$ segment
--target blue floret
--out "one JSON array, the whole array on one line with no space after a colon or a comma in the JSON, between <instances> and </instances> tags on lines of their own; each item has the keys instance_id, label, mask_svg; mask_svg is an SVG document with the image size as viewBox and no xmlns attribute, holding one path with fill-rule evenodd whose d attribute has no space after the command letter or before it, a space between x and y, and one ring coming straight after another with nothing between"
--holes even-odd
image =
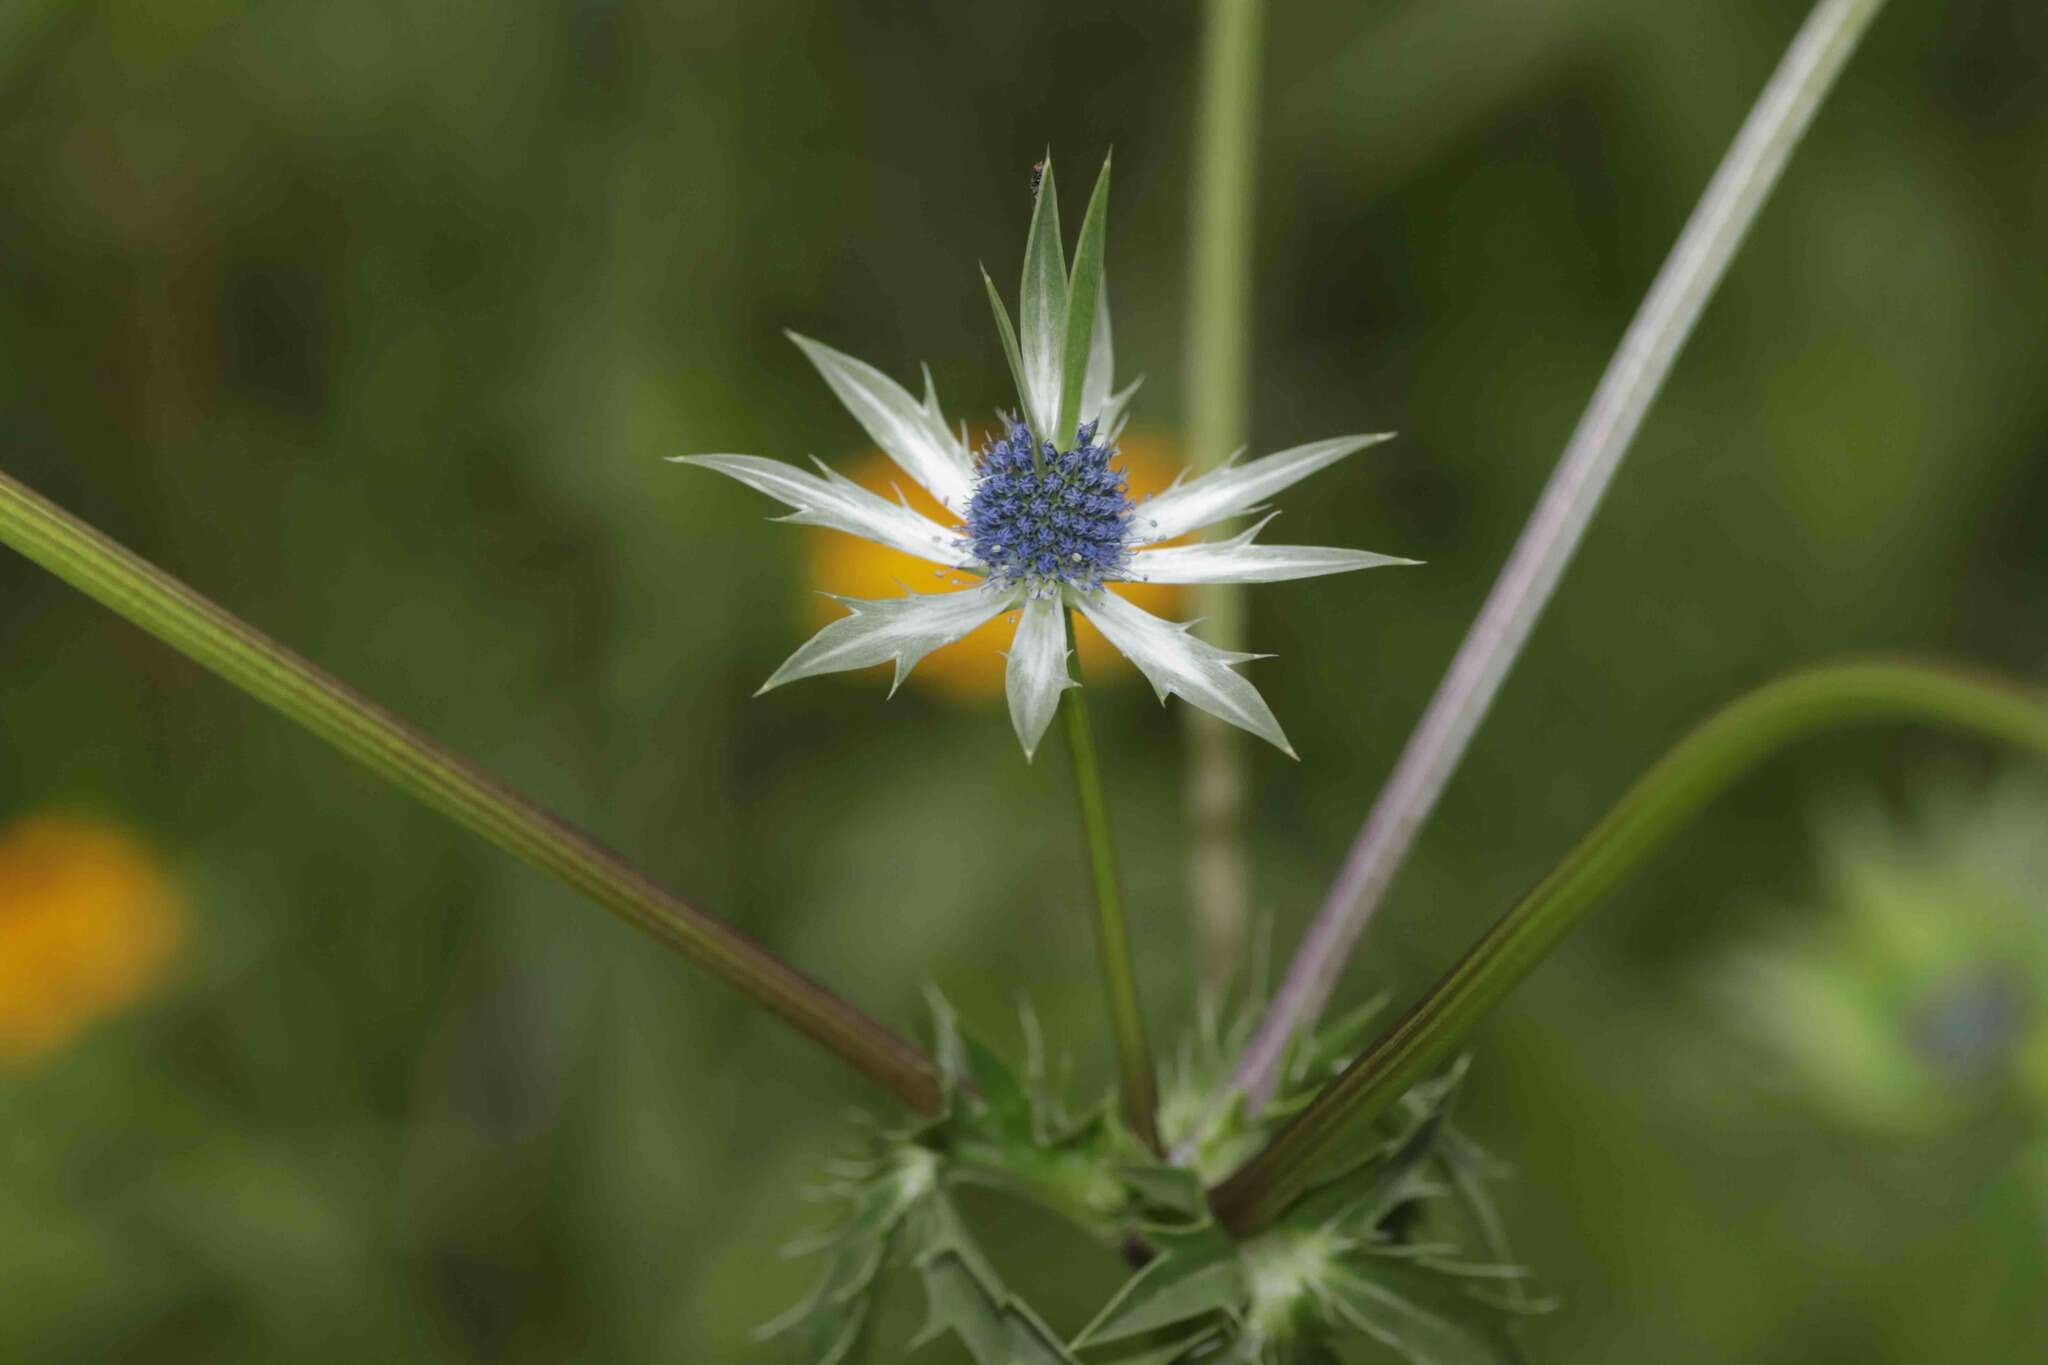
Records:
<instances>
[{"instance_id":1,"label":"blue floret","mask_svg":"<svg viewBox=\"0 0 2048 1365\"><path fill-rule=\"evenodd\" d=\"M1090 591L1127 568L1132 507L1124 474L1110 464L1117 450L1094 443L1096 423L1081 426L1075 448L1063 452L1044 442L1035 451L1030 431L1011 419L1006 433L983 447L977 462L978 479L967 512L966 538L973 554L988 567L991 582L999 586L1024 585L1035 595L1051 595L1062 583Z\"/></svg>"}]
</instances>

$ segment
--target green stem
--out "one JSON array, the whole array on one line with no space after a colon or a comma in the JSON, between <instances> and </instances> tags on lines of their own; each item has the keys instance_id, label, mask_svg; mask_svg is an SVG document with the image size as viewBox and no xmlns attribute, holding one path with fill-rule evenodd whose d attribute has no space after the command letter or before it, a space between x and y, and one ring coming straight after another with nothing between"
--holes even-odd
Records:
<instances>
[{"instance_id":1,"label":"green stem","mask_svg":"<svg viewBox=\"0 0 2048 1365\"><path fill-rule=\"evenodd\" d=\"M1203 38L1196 157L1196 192L1191 206L1190 327L1186 367L1189 461L1197 472L1215 468L1245 444L1247 434L1252 246L1257 113L1264 0L1209 0ZM1202 983L1212 997L1225 989L1243 954L1249 905L1249 860L1245 849L1246 757L1241 733L1200 710L1186 708L1190 739L1188 799L1191 835L1188 895ZM1244 591L1239 585L1203 585L1195 590L1193 615L1205 622L1204 635L1222 648L1242 650L1246 632Z\"/></svg>"},{"instance_id":2,"label":"green stem","mask_svg":"<svg viewBox=\"0 0 2048 1365\"><path fill-rule=\"evenodd\" d=\"M744 935L663 889L595 840L505 787L153 566L10 478L0 473L0 541L317 735L392 783L501 848L567 884L698 964L814 1040L915 1109L936 1113L943 1105L935 1067L915 1048L829 991L775 958Z\"/></svg>"},{"instance_id":3,"label":"green stem","mask_svg":"<svg viewBox=\"0 0 2048 1365\"><path fill-rule=\"evenodd\" d=\"M1617 805L1406 1014L1360 1056L1259 1153L1211 1192L1218 1217L1241 1235L1268 1225L1312 1182L1325 1157L1396 1102L1411 1085L1450 1058L1489 1011L1603 898L1654 856L1703 805L1780 748L1817 733L1865 723L1911 721L1967 732L2048 757L2048 694L1958 671L1913 663L1874 661L1840 664L1791 675L1751 692L1708 718L1633 786Z\"/></svg>"},{"instance_id":4,"label":"green stem","mask_svg":"<svg viewBox=\"0 0 2048 1365\"><path fill-rule=\"evenodd\" d=\"M1260 1109L1275 1088L1290 1039L1320 1016L1362 935L1549 602L1638 430L1715 290L1882 0L1819 0L1748 115L1631 322L1510 556L1369 813L1228 1088L1244 1095L1250 1112Z\"/></svg>"},{"instance_id":5,"label":"green stem","mask_svg":"<svg viewBox=\"0 0 2048 1365\"><path fill-rule=\"evenodd\" d=\"M1076 686L1065 691L1060 703L1076 785L1078 804L1087 845L1095 900L1098 949L1117 1054L1124 1114L1133 1134L1149 1148L1158 1151L1156 1082L1131 952L1128 928L1121 900L1108 815L1103 796L1097 752L1083 689ZM1067 627L1070 648L1074 627L1070 612Z\"/></svg>"}]
</instances>

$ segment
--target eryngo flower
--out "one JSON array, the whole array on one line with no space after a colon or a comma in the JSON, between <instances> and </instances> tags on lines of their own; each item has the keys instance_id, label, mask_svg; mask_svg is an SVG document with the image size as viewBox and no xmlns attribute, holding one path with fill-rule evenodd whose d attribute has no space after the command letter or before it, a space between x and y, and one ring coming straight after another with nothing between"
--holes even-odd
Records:
<instances>
[{"instance_id":1,"label":"eryngo flower","mask_svg":"<svg viewBox=\"0 0 2048 1365\"><path fill-rule=\"evenodd\" d=\"M678 458L728 474L794 509L784 520L849 532L980 580L972 589L875 600L839 598L849 611L803 645L764 684L762 691L808 676L893 662L898 686L922 657L1010 611L1017 622L1006 670L1006 690L1014 726L1028 758L1036 749L1071 678L1065 610L1080 612L1145 674L1162 702L1170 693L1294 753L1262 696L1232 667L1260 656L1219 649L1110 591L1116 582L1168 583L1269 582L1414 561L1347 549L1259 544L1266 521L1228 539L1165 545L1258 508L1262 500L1386 436L1362 435L1319 441L1183 480L1143 503L1133 503L1116 459L1126 409L1137 384L1116 391L1102 260L1109 167L1106 161L1086 214L1071 273L1060 244L1055 183L1048 159L1037 194L1015 327L991 282L988 292L1018 391L1020 410L977 450L945 420L927 368L922 401L870 365L808 338L790 334L870 437L956 521L951 526L860 487L819 462L817 475L777 460L728 453Z\"/></svg>"}]
</instances>

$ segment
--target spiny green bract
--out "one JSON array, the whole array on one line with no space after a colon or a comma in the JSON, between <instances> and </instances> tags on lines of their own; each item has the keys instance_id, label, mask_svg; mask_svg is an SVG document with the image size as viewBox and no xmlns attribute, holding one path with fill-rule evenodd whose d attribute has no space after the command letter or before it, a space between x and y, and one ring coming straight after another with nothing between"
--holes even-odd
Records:
<instances>
[{"instance_id":1,"label":"spiny green bract","mask_svg":"<svg viewBox=\"0 0 2048 1365\"><path fill-rule=\"evenodd\" d=\"M983 1365L1323 1365L1338 1342L1370 1340L1429 1365L1492 1365L1520 1359L1510 1332L1516 1317L1541 1310L1509 1256L1487 1186L1498 1174L1491 1160L1448 1122L1464 1066L1415 1088L1345 1166L1305 1194L1272 1229L1236 1242L1211 1219L1197 1170L1160 1161L1123 1130L1109 1101L1071 1108L1049 1081L1035 1023L1026 1015L1026 1065L1016 1070L960 1025L951 1008L934 996L938 1054L948 1087L944 1115L910 1130L869 1132L858 1158L835 1168L840 1219L800 1249L823 1252L827 1262L812 1294L766 1331L799 1333L816 1365L851 1365L872 1359L874 1304L891 1267L908 1267L924 1286L928 1323L913 1345L951 1334ZM1070 1342L1010 1291L963 1219L953 1193L965 1185L995 1186L1046 1206L1143 1265ZM1203 1124L1168 1128L1208 1158L1255 1145L1299 1105L1361 1035L1367 1009L1296 1050L1283 1099L1254 1121L1233 1107ZM1181 1049L1167 1093L1203 1082L1248 1022L1205 1029Z\"/></svg>"}]
</instances>

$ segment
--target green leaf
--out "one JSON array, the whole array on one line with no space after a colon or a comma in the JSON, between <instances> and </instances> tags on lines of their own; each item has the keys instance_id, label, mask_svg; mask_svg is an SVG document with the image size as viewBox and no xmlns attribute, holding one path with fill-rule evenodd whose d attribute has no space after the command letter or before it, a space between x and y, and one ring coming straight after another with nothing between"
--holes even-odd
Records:
<instances>
[{"instance_id":1,"label":"green leaf","mask_svg":"<svg viewBox=\"0 0 2048 1365\"><path fill-rule=\"evenodd\" d=\"M1344 1359L1334 1351L1317 1342L1303 1342L1296 1345L1288 1359L1288 1365L1345 1365Z\"/></svg>"},{"instance_id":2,"label":"green leaf","mask_svg":"<svg viewBox=\"0 0 2048 1365\"><path fill-rule=\"evenodd\" d=\"M927 998L934 1017L935 1048L946 1092L957 1110L961 1091L966 1090L966 1102L986 1129L1029 1147L1037 1138L1032 1093L1022 1078L994 1049L961 1025L958 1013L935 987L927 987Z\"/></svg>"},{"instance_id":3,"label":"green leaf","mask_svg":"<svg viewBox=\"0 0 2048 1365\"><path fill-rule=\"evenodd\" d=\"M1397 1351L1419 1365L1513 1365L1523 1357L1501 1321L1481 1305L1446 1295L1442 1287L1429 1284L1428 1273L1392 1264L1376 1265L1369 1275L1339 1269L1324 1279L1325 1304L1336 1325L1348 1326Z\"/></svg>"},{"instance_id":4,"label":"green leaf","mask_svg":"<svg viewBox=\"0 0 2048 1365\"><path fill-rule=\"evenodd\" d=\"M1054 1332L1027 1306L1010 1295L967 1231L944 1193L934 1190L917 1204L908 1225L914 1248L912 1260L922 1278L928 1298L928 1322L911 1349L951 1332L959 1337L978 1365L1080 1365Z\"/></svg>"},{"instance_id":5,"label":"green leaf","mask_svg":"<svg viewBox=\"0 0 2048 1365\"><path fill-rule=\"evenodd\" d=\"M1249 1325L1239 1326L1237 1337L1226 1343L1231 1348L1227 1356L1205 1358L1205 1365L1212 1359L1216 1365L1275 1365L1294 1365L1286 1356L1268 1355L1266 1347L1270 1344L1264 1333ZM1310 1361L1308 1365L1324 1365L1324 1362Z\"/></svg>"},{"instance_id":6,"label":"green leaf","mask_svg":"<svg viewBox=\"0 0 2048 1365\"><path fill-rule=\"evenodd\" d=\"M1106 155L1084 217L1066 293L1065 339L1056 424L1051 439L1063 449L1073 440L1082 417L1083 397L1091 367L1093 338L1098 308L1104 289L1104 265L1107 205L1111 174L1111 157Z\"/></svg>"},{"instance_id":7,"label":"green leaf","mask_svg":"<svg viewBox=\"0 0 2048 1365\"><path fill-rule=\"evenodd\" d=\"M1077 1348L1121 1340L1217 1314L1236 1312L1249 1300L1250 1290L1239 1249L1222 1236L1190 1241L1159 1256L1127 1282L1076 1339Z\"/></svg>"},{"instance_id":8,"label":"green leaf","mask_svg":"<svg viewBox=\"0 0 2048 1365\"><path fill-rule=\"evenodd\" d=\"M787 1313L758 1330L762 1338L786 1333L801 1336L813 1365L848 1365L865 1357L869 1344L874 1302L883 1267L887 1264L909 1216L931 1188L934 1168L930 1154L906 1147L890 1155L850 1194L850 1207L829 1234L809 1241L829 1254L825 1269L810 1292Z\"/></svg>"},{"instance_id":9,"label":"green leaf","mask_svg":"<svg viewBox=\"0 0 2048 1365\"><path fill-rule=\"evenodd\" d=\"M1171 1215L1173 1222L1195 1225L1206 1224L1210 1216L1204 1189L1198 1174L1188 1169L1156 1164L1130 1164L1119 1169L1117 1175L1147 1215L1154 1218L1161 1214Z\"/></svg>"},{"instance_id":10,"label":"green leaf","mask_svg":"<svg viewBox=\"0 0 2048 1365\"><path fill-rule=\"evenodd\" d=\"M1033 432L1040 441L1051 440L1059 414L1068 305L1066 268L1061 240L1053 162L1048 152L1026 244L1020 291L1018 322L1026 403Z\"/></svg>"},{"instance_id":11,"label":"green leaf","mask_svg":"<svg viewBox=\"0 0 2048 1365\"><path fill-rule=\"evenodd\" d=\"M1019 1001L1019 1020L1024 1046L1022 1081L1031 1109L1035 1141L1041 1146L1051 1146L1055 1133L1065 1131L1068 1122L1062 1098L1050 1079L1043 1028L1027 996Z\"/></svg>"},{"instance_id":12,"label":"green leaf","mask_svg":"<svg viewBox=\"0 0 2048 1365\"><path fill-rule=\"evenodd\" d=\"M1294 1080L1310 1081L1325 1072L1340 1070L1370 1040L1373 1023L1385 1009L1392 995L1383 990L1318 1030L1299 1050L1290 1069Z\"/></svg>"},{"instance_id":13,"label":"green leaf","mask_svg":"<svg viewBox=\"0 0 2048 1365\"><path fill-rule=\"evenodd\" d=\"M1282 1217L1290 1225L1309 1226L1333 1221L1341 1224L1347 1236L1368 1238L1387 1213L1400 1204L1441 1191L1426 1178L1425 1163L1432 1157L1444 1123L1443 1109L1433 1100L1417 1113L1406 1132L1382 1138L1349 1166L1339 1168L1308 1188Z\"/></svg>"},{"instance_id":14,"label":"green leaf","mask_svg":"<svg viewBox=\"0 0 2048 1365\"><path fill-rule=\"evenodd\" d=\"M872 1305L880 1270L886 1262L895 1230L892 1225L876 1238L852 1237L842 1239L822 1275L806 1297L782 1316L756 1330L760 1339L787 1334L801 1336L813 1365L842 1365L861 1358L867 1348Z\"/></svg>"},{"instance_id":15,"label":"green leaf","mask_svg":"<svg viewBox=\"0 0 2048 1365\"><path fill-rule=\"evenodd\" d=\"M975 1083L979 1113L989 1129L1022 1145L1032 1145L1036 1139L1033 1107L1029 1091L1017 1075L997 1053L972 1033L963 1031L962 1040L967 1055L968 1073Z\"/></svg>"},{"instance_id":16,"label":"green leaf","mask_svg":"<svg viewBox=\"0 0 2048 1365\"><path fill-rule=\"evenodd\" d=\"M1169 1365L1189 1359L1196 1349L1218 1342L1231 1330L1230 1319L1219 1317L1191 1328L1179 1327L1163 1330L1101 1346L1078 1348L1089 1365ZM1208 1360L1215 1358L1206 1352L1201 1359Z\"/></svg>"},{"instance_id":17,"label":"green leaf","mask_svg":"<svg viewBox=\"0 0 2048 1365\"><path fill-rule=\"evenodd\" d=\"M1458 1200L1488 1256L1499 1265L1512 1266L1514 1257L1503 1219L1493 1197L1490 1183L1500 1178L1501 1168L1490 1154L1454 1127L1446 1124L1435 1153L1436 1163L1443 1169ZM1505 1288L1504 1305L1514 1310L1534 1312L1546 1309L1548 1301L1531 1293L1522 1278L1512 1278Z\"/></svg>"},{"instance_id":18,"label":"green leaf","mask_svg":"<svg viewBox=\"0 0 2048 1365\"><path fill-rule=\"evenodd\" d=\"M993 281L984 267L981 272L1016 390L1023 420L1028 424L1035 421L1032 413L1030 394L1017 336L1007 309Z\"/></svg>"},{"instance_id":19,"label":"green leaf","mask_svg":"<svg viewBox=\"0 0 2048 1365\"><path fill-rule=\"evenodd\" d=\"M1105 1095L1080 1113L1063 1117L1063 1121L1049 1128L1044 1144L1048 1150L1069 1150L1088 1147L1106 1141L1112 1129L1111 1117L1115 1100Z\"/></svg>"},{"instance_id":20,"label":"green leaf","mask_svg":"<svg viewBox=\"0 0 2048 1365\"><path fill-rule=\"evenodd\" d=\"M1403 1113L1416 1120L1434 1117L1448 1118L1451 1108L1459 1094L1471 1063L1471 1053L1460 1053L1438 1076L1419 1081L1402 1097L1400 1107Z\"/></svg>"},{"instance_id":21,"label":"green leaf","mask_svg":"<svg viewBox=\"0 0 2048 1365\"><path fill-rule=\"evenodd\" d=\"M820 1315L812 1319L811 1329L806 1335L809 1355L814 1365L849 1365L866 1359L873 1342L872 1327L876 1294L871 1289L835 1308L844 1310Z\"/></svg>"}]
</instances>

